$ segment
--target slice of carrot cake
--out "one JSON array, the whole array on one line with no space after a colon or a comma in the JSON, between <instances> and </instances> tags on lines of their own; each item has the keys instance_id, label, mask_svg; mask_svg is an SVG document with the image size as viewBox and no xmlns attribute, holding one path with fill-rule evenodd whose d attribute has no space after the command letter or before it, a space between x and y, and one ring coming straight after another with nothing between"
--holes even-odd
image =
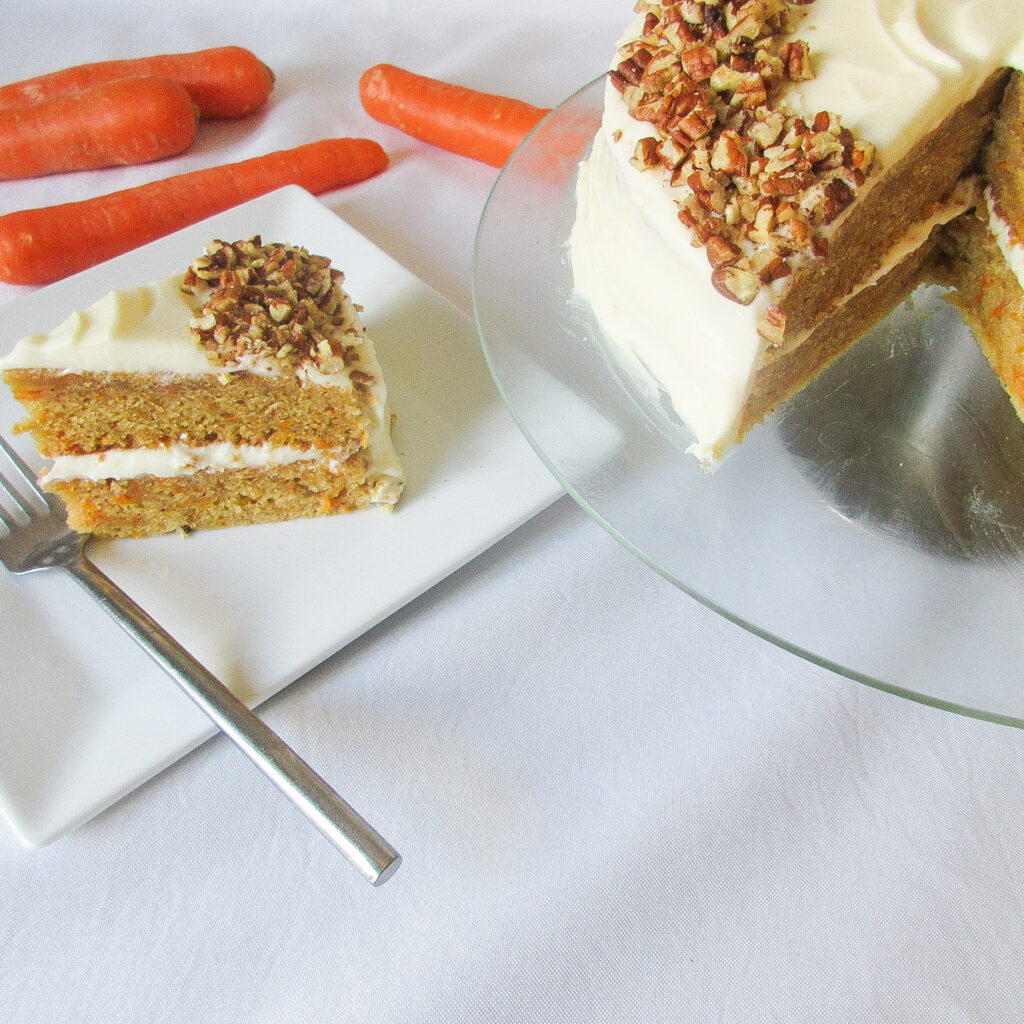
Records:
<instances>
[{"instance_id":1,"label":"slice of carrot cake","mask_svg":"<svg viewBox=\"0 0 1024 1024\"><path fill-rule=\"evenodd\" d=\"M361 323L358 309L342 287L343 275L325 258L288 244L265 244L258 238L230 243L216 240L183 272L138 288L114 291L49 332L24 337L0 363L4 379L29 415L16 429L30 432L41 454L54 462L41 477L42 486L65 500L73 528L105 537L133 537L347 512L373 504L392 508L402 490L402 471L391 439L386 387L374 348Z\"/></svg>"}]
</instances>

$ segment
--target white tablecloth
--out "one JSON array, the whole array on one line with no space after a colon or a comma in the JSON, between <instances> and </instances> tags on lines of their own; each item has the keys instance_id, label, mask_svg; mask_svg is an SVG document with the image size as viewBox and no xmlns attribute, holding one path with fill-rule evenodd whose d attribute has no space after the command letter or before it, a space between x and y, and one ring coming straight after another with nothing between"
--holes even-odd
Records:
<instances>
[{"instance_id":1,"label":"white tablecloth","mask_svg":"<svg viewBox=\"0 0 1024 1024\"><path fill-rule=\"evenodd\" d=\"M68 1022L687 1021L701 1022L1010 1021L1024 1020L1024 829L1021 818L1024 735L1010 728L957 717L869 689L781 651L710 612L632 557L566 498L266 704L263 715L374 821L405 855L401 871L381 889L369 888L222 738L213 740L68 838L35 852L0 831L0 1017L15 1024ZM242 125L204 125L198 148L170 163L174 170L237 158L331 134L369 134L388 147L395 165L376 181L325 196L326 204L467 312L475 226L497 171L414 143L371 121L359 107L355 84L363 68L384 60L549 107L601 72L632 5L622 0L567 0L557 5L459 0L242 3L8 0L0 6L2 78L8 81L77 62L230 43L248 45L275 69L278 84L267 113ZM42 205L148 179L153 169L137 168L0 185L0 210ZM0 303L23 293L2 287Z\"/></svg>"}]
</instances>

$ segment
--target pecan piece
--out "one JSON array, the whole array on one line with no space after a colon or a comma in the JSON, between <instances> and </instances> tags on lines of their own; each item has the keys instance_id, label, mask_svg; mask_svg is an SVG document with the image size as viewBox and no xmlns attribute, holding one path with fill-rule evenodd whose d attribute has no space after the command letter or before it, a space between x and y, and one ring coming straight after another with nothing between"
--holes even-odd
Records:
<instances>
[{"instance_id":1,"label":"pecan piece","mask_svg":"<svg viewBox=\"0 0 1024 1024\"><path fill-rule=\"evenodd\" d=\"M740 248L734 243L720 236L714 235L708 239L705 247L707 256L713 268L726 263L735 261L741 254Z\"/></svg>"},{"instance_id":2,"label":"pecan piece","mask_svg":"<svg viewBox=\"0 0 1024 1024\"><path fill-rule=\"evenodd\" d=\"M656 167L660 163L658 139L649 136L639 139L635 147L634 153L630 160L631 165L640 170L644 170Z\"/></svg>"},{"instance_id":3,"label":"pecan piece","mask_svg":"<svg viewBox=\"0 0 1024 1024\"><path fill-rule=\"evenodd\" d=\"M756 274L741 268L731 263L724 263L715 267L712 273L712 282L715 288L726 298L743 305L749 305L754 299L760 289L760 281Z\"/></svg>"}]
</instances>

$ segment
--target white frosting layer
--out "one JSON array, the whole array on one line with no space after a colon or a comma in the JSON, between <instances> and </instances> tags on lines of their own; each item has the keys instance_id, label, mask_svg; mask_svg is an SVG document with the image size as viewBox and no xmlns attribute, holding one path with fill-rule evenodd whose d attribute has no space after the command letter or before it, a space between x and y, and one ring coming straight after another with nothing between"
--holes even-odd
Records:
<instances>
[{"instance_id":1,"label":"white frosting layer","mask_svg":"<svg viewBox=\"0 0 1024 1024\"><path fill-rule=\"evenodd\" d=\"M84 310L76 312L52 330L22 337L10 354L0 359L0 370L12 367L58 369L74 372L151 372L190 375L247 372L276 377L287 371L272 357L245 356L231 364L214 364L187 326L199 313L201 301L182 289L183 275L176 274L139 287L112 291ZM297 374L321 386L351 387L348 371L359 367L374 376L375 357L360 350L360 360L339 373L325 374L312 365L300 364ZM348 295L342 292L344 322L354 324L361 335L358 315Z\"/></svg>"},{"instance_id":2,"label":"white frosting layer","mask_svg":"<svg viewBox=\"0 0 1024 1024\"><path fill-rule=\"evenodd\" d=\"M692 245L689 231L678 222L675 199L681 196L658 171L639 172L628 163L639 140L653 133L652 125L632 119L619 92L608 84L602 125L588 159L581 165L577 190L577 216L569 242L576 292L589 303L608 338L636 358L658 382L697 438L689 450L706 462L714 462L735 439L740 413L765 349L755 327L778 295L765 288L747 308L724 298L712 287L706 253ZM875 168L864 189L878 182L920 136L936 127L1000 66L1024 66L1024 21L1020 0L883 0L855 5L846 0L817 0L803 11L794 35L809 42L816 78L788 85L784 98L796 113L810 118L823 109L840 113L844 124L876 147ZM622 39L636 38L643 20L639 15Z\"/></svg>"},{"instance_id":3,"label":"white frosting layer","mask_svg":"<svg viewBox=\"0 0 1024 1024\"><path fill-rule=\"evenodd\" d=\"M299 463L321 463L332 473L338 472L342 464L353 452L343 448L325 451L271 445L243 446L221 443L198 447L174 443L157 448L117 449L90 455L60 456L40 479L43 484L73 480L96 481L114 479L130 479L149 475L163 478L187 476L199 473L287 466ZM394 504L402 488L401 470L396 463L377 462L372 501L381 504Z\"/></svg>"},{"instance_id":4,"label":"white frosting layer","mask_svg":"<svg viewBox=\"0 0 1024 1024\"><path fill-rule=\"evenodd\" d=\"M734 439L739 413L764 346L755 329L768 301L765 293L747 307L724 300L715 293L709 297L709 266L704 250L693 247L679 225L673 200L655 175L640 175L624 164L604 131L596 137L590 157L580 168L577 190L577 216L569 239L575 290L588 301L607 338L635 357L665 390L677 412L697 437L691 450L704 461L714 460L716 447Z\"/></svg>"},{"instance_id":5,"label":"white frosting layer","mask_svg":"<svg viewBox=\"0 0 1024 1024\"><path fill-rule=\"evenodd\" d=\"M808 82L791 83L785 98L797 109L809 115L824 109L839 113L847 127L875 145L883 167L892 167L921 134L936 128L952 110L973 96L981 85L999 66L1024 67L1024 13L1020 0L877 0L855 3L845 0L814 0L794 33L809 43L816 77Z\"/></svg>"},{"instance_id":6,"label":"white frosting layer","mask_svg":"<svg viewBox=\"0 0 1024 1024\"><path fill-rule=\"evenodd\" d=\"M63 369L84 372L164 372L182 374L200 374L214 371L203 349L187 330L189 320L198 314L200 303L195 297L182 291L183 275L179 274L140 287L110 292L85 310L74 313L51 331L29 335L19 340L11 353L0 360L0 368Z\"/></svg>"}]
</instances>

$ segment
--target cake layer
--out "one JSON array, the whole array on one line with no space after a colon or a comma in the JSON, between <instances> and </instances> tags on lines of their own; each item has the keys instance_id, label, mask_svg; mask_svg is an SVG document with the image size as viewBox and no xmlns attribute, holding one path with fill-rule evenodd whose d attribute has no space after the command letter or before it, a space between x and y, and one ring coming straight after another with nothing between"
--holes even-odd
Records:
<instances>
[{"instance_id":1,"label":"cake layer","mask_svg":"<svg viewBox=\"0 0 1024 1024\"><path fill-rule=\"evenodd\" d=\"M741 410L738 438L762 421L783 401L806 385L904 300L923 278L932 276L931 269L939 251L942 230L938 227L928 234L924 242L909 253L894 268L870 285L854 293L841 308L820 323L801 344L775 358L764 359L757 371Z\"/></svg>"},{"instance_id":2,"label":"cake layer","mask_svg":"<svg viewBox=\"0 0 1024 1024\"><path fill-rule=\"evenodd\" d=\"M332 468L322 464L295 463L287 466L207 472L168 478L148 475L121 480L92 481L81 479L54 482L47 487L60 496L68 506L70 526L80 531L113 538L148 536L171 532L271 522L354 511L375 503L390 507L397 499L400 484L394 480L367 481L365 460L359 454Z\"/></svg>"},{"instance_id":3,"label":"cake layer","mask_svg":"<svg viewBox=\"0 0 1024 1024\"><path fill-rule=\"evenodd\" d=\"M49 459L64 454L78 455L110 449L155 446L176 440L195 447L216 440L233 444L335 447L350 444L365 445L383 426L367 408L358 389L303 386L293 377L267 377L246 373L188 376L149 373L73 373L34 369L10 369L4 372L6 381L30 415L17 429L31 431L40 453Z\"/></svg>"},{"instance_id":4,"label":"cake layer","mask_svg":"<svg viewBox=\"0 0 1024 1024\"><path fill-rule=\"evenodd\" d=\"M1016 70L1005 92L990 143L985 151L984 172L987 185L973 215L960 218L943 233L945 261L941 280L954 289L946 297L957 306L1001 382L1018 416L1024 421L1024 159L1024 76Z\"/></svg>"}]
</instances>

